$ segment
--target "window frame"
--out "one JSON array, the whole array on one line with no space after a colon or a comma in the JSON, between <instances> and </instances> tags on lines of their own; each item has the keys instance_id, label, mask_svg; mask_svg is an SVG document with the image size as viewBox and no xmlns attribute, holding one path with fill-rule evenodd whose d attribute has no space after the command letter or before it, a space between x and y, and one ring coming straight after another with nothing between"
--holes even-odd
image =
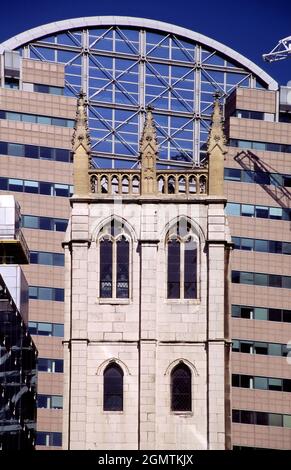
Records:
<instances>
[{"instance_id":1,"label":"window frame","mask_svg":"<svg viewBox=\"0 0 291 470\"><path fill-rule=\"evenodd\" d=\"M101 229L97 242L98 252L98 298L100 303L117 303L115 304L129 303L131 299L132 285L132 241L130 236L126 230L123 223L113 219ZM117 276L117 251L118 243L123 237L128 244L128 297L117 297L117 283L118 285ZM112 242L112 288L111 297L105 297L101 296L101 242L106 240ZM116 235L112 234L112 226L115 231L115 226L121 230Z\"/></svg>"},{"instance_id":2,"label":"window frame","mask_svg":"<svg viewBox=\"0 0 291 470\"><path fill-rule=\"evenodd\" d=\"M105 368L103 372L103 400L102 407L103 413L123 413L124 411L125 400L124 399L124 372L122 368L117 362L113 361L110 361ZM106 387L105 382L106 378L105 375L110 369L114 369L119 372L120 376L119 377L121 380L121 405L119 408L115 409L116 407L110 408L108 408L108 405L105 409L106 403L106 398L104 398L110 394L106 392ZM115 393L111 393L111 395L118 395Z\"/></svg>"},{"instance_id":3,"label":"window frame","mask_svg":"<svg viewBox=\"0 0 291 470\"><path fill-rule=\"evenodd\" d=\"M193 412L193 380L192 378L193 374L191 368L186 364L182 361L181 361L173 367L170 374L170 409L171 413L176 414L192 414ZM190 385L188 385L189 388L187 393L191 395L186 399L189 400L190 405L189 409L178 409L174 407L174 395L173 391L174 379L174 375L179 369L183 369L183 370L188 372L189 373Z\"/></svg>"},{"instance_id":4,"label":"window frame","mask_svg":"<svg viewBox=\"0 0 291 470\"><path fill-rule=\"evenodd\" d=\"M179 219L169 230L167 234L165 242L166 262L166 270L165 268L166 278L165 295L167 302L196 302L200 300L200 281L199 283L200 275L200 241L198 236L194 231L191 223L187 220L183 219ZM180 290L179 297L174 298L168 297L169 291L168 287L169 283L169 277L168 273L169 269L169 242L176 241L180 244L180 278L179 276ZM196 296L192 298L185 297L185 285L187 281L185 279L185 248L188 242L196 244L196 292ZM177 223L181 223L186 224L187 229L189 229L185 235L178 234ZM175 232L172 230L175 229Z\"/></svg>"}]
</instances>

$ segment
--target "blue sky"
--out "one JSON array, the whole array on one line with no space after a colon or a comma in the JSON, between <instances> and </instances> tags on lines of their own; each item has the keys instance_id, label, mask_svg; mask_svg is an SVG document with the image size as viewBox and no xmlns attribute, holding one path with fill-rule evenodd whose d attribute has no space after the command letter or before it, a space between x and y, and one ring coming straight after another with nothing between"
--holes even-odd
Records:
<instances>
[{"instance_id":1,"label":"blue sky","mask_svg":"<svg viewBox=\"0 0 291 470\"><path fill-rule=\"evenodd\" d=\"M291 35L291 0L155 0L79 0L21 0L2 2L1 7L0 38L1 42L21 32L43 24L74 17L109 15L134 16L154 19L178 25L201 33L227 45L241 53L261 67L283 86L291 77L291 58L270 64L266 63L262 60L262 54L268 52L277 44L278 40Z\"/></svg>"}]
</instances>

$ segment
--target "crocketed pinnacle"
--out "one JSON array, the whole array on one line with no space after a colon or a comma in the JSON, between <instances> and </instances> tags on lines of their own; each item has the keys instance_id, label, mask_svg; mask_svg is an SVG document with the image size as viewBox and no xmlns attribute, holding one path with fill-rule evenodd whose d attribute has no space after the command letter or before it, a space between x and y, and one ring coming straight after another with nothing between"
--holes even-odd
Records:
<instances>
[{"instance_id":1,"label":"crocketed pinnacle","mask_svg":"<svg viewBox=\"0 0 291 470\"><path fill-rule=\"evenodd\" d=\"M214 95L214 104L213 108L211 128L208 139L207 144L207 149L208 155L212 151L215 146L218 145L224 154L225 152L225 147L226 141L224 133L222 113L219 101L219 95L218 93Z\"/></svg>"},{"instance_id":2,"label":"crocketed pinnacle","mask_svg":"<svg viewBox=\"0 0 291 470\"><path fill-rule=\"evenodd\" d=\"M81 91L78 99L77 106L76 119L72 141L73 151L74 152L79 148L77 147L82 146L88 154L90 151L90 139L87 118L85 96L85 92Z\"/></svg>"},{"instance_id":3,"label":"crocketed pinnacle","mask_svg":"<svg viewBox=\"0 0 291 470\"><path fill-rule=\"evenodd\" d=\"M155 157L158 155L158 145L156 128L152 112L153 108L149 105L146 109L146 116L144 125L140 142L140 150L141 160L144 154L145 156L145 150L148 154L149 150Z\"/></svg>"}]
</instances>

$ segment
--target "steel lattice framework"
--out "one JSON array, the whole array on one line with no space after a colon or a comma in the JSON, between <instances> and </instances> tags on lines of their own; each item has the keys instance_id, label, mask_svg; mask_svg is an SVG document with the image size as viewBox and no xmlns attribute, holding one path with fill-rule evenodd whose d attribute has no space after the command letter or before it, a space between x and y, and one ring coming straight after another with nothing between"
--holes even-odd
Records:
<instances>
[{"instance_id":1,"label":"steel lattice framework","mask_svg":"<svg viewBox=\"0 0 291 470\"><path fill-rule=\"evenodd\" d=\"M139 138L143 123L146 105L151 104L154 108L160 151L159 166L187 166L198 165L204 159L214 92L219 92L222 100L238 86L245 87L271 88L276 86L270 77L249 61L230 49L203 36L188 31L187 35L178 34L187 30L151 20L139 20L113 17L115 21L102 21L97 16L95 23L81 19L57 23L53 32L53 24L38 28L4 43L2 49L8 46L20 50L23 57L44 61L53 61L65 64L65 94L75 96L83 89L89 100L89 123L94 161L97 167L114 168L130 168L137 164ZM83 20L83 27L74 27L77 22ZM196 34L199 41L188 38Z\"/></svg>"},{"instance_id":2,"label":"steel lattice framework","mask_svg":"<svg viewBox=\"0 0 291 470\"><path fill-rule=\"evenodd\" d=\"M267 54L263 54L263 59L268 62L271 62L281 60L286 58L291 57L291 36L290 36L280 40L276 46L268 53Z\"/></svg>"}]
</instances>

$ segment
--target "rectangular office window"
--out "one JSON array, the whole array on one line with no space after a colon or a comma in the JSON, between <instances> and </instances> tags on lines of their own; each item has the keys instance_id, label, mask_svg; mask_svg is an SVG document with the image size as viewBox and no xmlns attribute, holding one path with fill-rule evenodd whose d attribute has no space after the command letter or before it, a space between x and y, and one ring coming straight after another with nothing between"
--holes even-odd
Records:
<instances>
[{"instance_id":1,"label":"rectangular office window","mask_svg":"<svg viewBox=\"0 0 291 470\"><path fill-rule=\"evenodd\" d=\"M269 311L269 321L282 321L282 313L280 309L274 309L270 308Z\"/></svg>"},{"instance_id":2,"label":"rectangular office window","mask_svg":"<svg viewBox=\"0 0 291 470\"><path fill-rule=\"evenodd\" d=\"M65 220L59 219L54 219L54 230L57 231L65 232L67 227L67 223L69 223Z\"/></svg>"},{"instance_id":3,"label":"rectangular office window","mask_svg":"<svg viewBox=\"0 0 291 470\"><path fill-rule=\"evenodd\" d=\"M29 114L22 114L21 119L23 122L36 123L37 121L37 116Z\"/></svg>"},{"instance_id":4,"label":"rectangular office window","mask_svg":"<svg viewBox=\"0 0 291 470\"><path fill-rule=\"evenodd\" d=\"M51 409L62 409L63 407L63 397L61 396L51 396Z\"/></svg>"},{"instance_id":5,"label":"rectangular office window","mask_svg":"<svg viewBox=\"0 0 291 470\"><path fill-rule=\"evenodd\" d=\"M262 412L256 412L254 413L255 417L255 421L254 424L267 426L268 424L268 413Z\"/></svg>"},{"instance_id":6,"label":"rectangular office window","mask_svg":"<svg viewBox=\"0 0 291 470\"><path fill-rule=\"evenodd\" d=\"M249 319L253 318L253 308L251 307L241 307L241 318Z\"/></svg>"},{"instance_id":7,"label":"rectangular office window","mask_svg":"<svg viewBox=\"0 0 291 470\"><path fill-rule=\"evenodd\" d=\"M255 273L254 272L254 276L255 282L254 280L255 285L264 286L268 286L268 276L267 274Z\"/></svg>"},{"instance_id":8,"label":"rectangular office window","mask_svg":"<svg viewBox=\"0 0 291 470\"><path fill-rule=\"evenodd\" d=\"M269 243L269 252L272 253L282 253L282 242L280 241L274 241L270 240Z\"/></svg>"},{"instance_id":9,"label":"rectangular office window","mask_svg":"<svg viewBox=\"0 0 291 470\"><path fill-rule=\"evenodd\" d=\"M6 142L2 142L1 140L0 145L0 154L5 155L9 154L8 153L8 143Z\"/></svg>"},{"instance_id":10,"label":"rectangular office window","mask_svg":"<svg viewBox=\"0 0 291 470\"><path fill-rule=\"evenodd\" d=\"M53 219L51 219L48 217L39 217L39 228L42 230L53 230Z\"/></svg>"},{"instance_id":11,"label":"rectangular office window","mask_svg":"<svg viewBox=\"0 0 291 470\"><path fill-rule=\"evenodd\" d=\"M70 152L69 150L61 149L57 149L59 148L55 149L55 158L57 161L68 162L70 161Z\"/></svg>"},{"instance_id":12,"label":"rectangular office window","mask_svg":"<svg viewBox=\"0 0 291 470\"><path fill-rule=\"evenodd\" d=\"M55 196L69 197L69 187L68 185L60 184L56 184L54 185L55 191Z\"/></svg>"},{"instance_id":13,"label":"rectangular office window","mask_svg":"<svg viewBox=\"0 0 291 470\"><path fill-rule=\"evenodd\" d=\"M255 412L246 410L242 410L240 411L240 415L241 421L239 422L246 424L254 424L254 413Z\"/></svg>"},{"instance_id":14,"label":"rectangular office window","mask_svg":"<svg viewBox=\"0 0 291 470\"><path fill-rule=\"evenodd\" d=\"M273 378L269 378L268 381L268 389L274 391L281 391L283 387L282 386L282 381L281 379Z\"/></svg>"},{"instance_id":15,"label":"rectangular office window","mask_svg":"<svg viewBox=\"0 0 291 470\"><path fill-rule=\"evenodd\" d=\"M38 322L38 334L41 335L48 336L52 336L52 324L50 323L44 323L40 322L39 324Z\"/></svg>"},{"instance_id":16,"label":"rectangular office window","mask_svg":"<svg viewBox=\"0 0 291 470\"><path fill-rule=\"evenodd\" d=\"M0 189L3 190L8 190L8 178L6 178L0 177Z\"/></svg>"},{"instance_id":17,"label":"rectangular office window","mask_svg":"<svg viewBox=\"0 0 291 470\"><path fill-rule=\"evenodd\" d=\"M241 249L243 250L252 251L254 247L254 241L253 239L245 238L241 238Z\"/></svg>"},{"instance_id":18,"label":"rectangular office window","mask_svg":"<svg viewBox=\"0 0 291 470\"><path fill-rule=\"evenodd\" d=\"M283 416L279 414L271 413L269 413L269 418L268 422L269 426L278 426L282 427L283 423Z\"/></svg>"},{"instance_id":19,"label":"rectangular office window","mask_svg":"<svg viewBox=\"0 0 291 470\"><path fill-rule=\"evenodd\" d=\"M240 272L240 283L243 284L253 285L254 283L254 273L248 272Z\"/></svg>"},{"instance_id":20,"label":"rectangular office window","mask_svg":"<svg viewBox=\"0 0 291 470\"><path fill-rule=\"evenodd\" d=\"M269 214L269 208L266 206L256 206L255 209L255 216L258 218L268 218Z\"/></svg>"},{"instance_id":21,"label":"rectangular office window","mask_svg":"<svg viewBox=\"0 0 291 470\"><path fill-rule=\"evenodd\" d=\"M269 277L269 286L271 287L275 287L279 288L282 287L282 276L273 274L270 274Z\"/></svg>"},{"instance_id":22,"label":"rectangular office window","mask_svg":"<svg viewBox=\"0 0 291 470\"><path fill-rule=\"evenodd\" d=\"M7 112L6 110L6 119L16 121L21 121L21 115L20 113L12 112Z\"/></svg>"},{"instance_id":23,"label":"rectangular office window","mask_svg":"<svg viewBox=\"0 0 291 470\"><path fill-rule=\"evenodd\" d=\"M254 310L254 319L257 320L268 320L268 309L266 308L262 308L256 307Z\"/></svg>"},{"instance_id":24,"label":"rectangular office window","mask_svg":"<svg viewBox=\"0 0 291 470\"><path fill-rule=\"evenodd\" d=\"M238 271L232 271L232 283L239 283L240 281L240 272Z\"/></svg>"},{"instance_id":25,"label":"rectangular office window","mask_svg":"<svg viewBox=\"0 0 291 470\"><path fill-rule=\"evenodd\" d=\"M51 119L50 117L42 116L37 116L37 123L43 125L51 125Z\"/></svg>"},{"instance_id":26,"label":"rectangular office window","mask_svg":"<svg viewBox=\"0 0 291 470\"><path fill-rule=\"evenodd\" d=\"M53 265L56 266L64 266L64 254L54 253L53 254Z\"/></svg>"},{"instance_id":27,"label":"rectangular office window","mask_svg":"<svg viewBox=\"0 0 291 470\"><path fill-rule=\"evenodd\" d=\"M21 192L23 191L23 180L17 179L9 178L8 183L8 188L10 191Z\"/></svg>"},{"instance_id":28,"label":"rectangular office window","mask_svg":"<svg viewBox=\"0 0 291 470\"><path fill-rule=\"evenodd\" d=\"M291 243L286 242L282 242L282 253L284 254L291 255Z\"/></svg>"},{"instance_id":29,"label":"rectangular office window","mask_svg":"<svg viewBox=\"0 0 291 470\"><path fill-rule=\"evenodd\" d=\"M268 355L268 343L259 342L255 342L254 345L254 353L257 354L264 355Z\"/></svg>"},{"instance_id":30,"label":"rectangular office window","mask_svg":"<svg viewBox=\"0 0 291 470\"><path fill-rule=\"evenodd\" d=\"M40 159L51 160L53 160L53 149L48 147L40 147Z\"/></svg>"},{"instance_id":31,"label":"rectangular office window","mask_svg":"<svg viewBox=\"0 0 291 470\"><path fill-rule=\"evenodd\" d=\"M286 322L291 323L291 310L283 310L283 322Z\"/></svg>"},{"instance_id":32,"label":"rectangular office window","mask_svg":"<svg viewBox=\"0 0 291 470\"><path fill-rule=\"evenodd\" d=\"M38 325L37 322L35 322L29 321L29 331L31 335L36 335L37 333L37 328L38 330L37 325Z\"/></svg>"},{"instance_id":33,"label":"rectangular office window","mask_svg":"<svg viewBox=\"0 0 291 470\"><path fill-rule=\"evenodd\" d=\"M240 317L241 315L241 310L239 305L232 305L232 317Z\"/></svg>"},{"instance_id":34,"label":"rectangular office window","mask_svg":"<svg viewBox=\"0 0 291 470\"><path fill-rule=\"evenodd\" d=\"M241 215L244 216L250 217L254 217L255 213L255 209L253 205L249 205L243 204L241 206Z\"/></svg>"},{"instance_id":35,"label":"rectangular office window","mask_svg":"<svg viewBox=\"0 0 291 470\"><path fill-rule=\"evenodd\" d=\"M240 343L240 352L250 354L253 352L253 343L251 342L245 342L245 341Z\"/></svg>"},{"instance_id":36,"label":"rectangular office window","mask_svg":"<svg viewBox=\"0 0 291 470\"><path fill-rule=\"evenodd\" d=\"M52 325L53 327L53 336L62 337L64 336L64 325L62 324L54 324Z\"/></svg>"},{"instance_id":37,"label":"rectangular office window","mask_svg":"<svg viewBox=\"0 0 291 470\"><path fill-rule=\"evenodd\" d=\"M28 145L24 145L24 156L28 158L39 158L39 148L38 146Z\"/></svg>"},{"instance_id":38,"label":"rectangular office window","mask_svg":"<svg viewBox=\"0 0 291 470\"><path fill-rule=\"evenodd\" d=\"M39 252L38 257L38 263L41 264L48 265L52 265L52 253L43 252Z\"/></svg>"},{"instance_id":39,"label":"rectangular office window","mask_svg":"<svg viewBox=\"0 0 291 470\"><path fill-rule=\"evenodd\" d=\"M54 300L53 297L53 290L52 288L44 287L38 287L38 299L41 300Z\"/></svg>"},{"instance_id":40,"label":"rectangular office window","mask_svg":"<svg viewBox=\"0 0 291 470\"><path fill-rule=\"evenodd\" d=\"M257 239L256 241L255 239L255 251L262 252L266 252L270 251L268 249L269 244L267 240L261 240Z\"/></svg>"},{"instance_id":41,"label":"rectangular office window","mask_svg":"<svg viewBox=\"0 0 291 470\"><path fill-rule=\"evenodd\" d=\"M53 188L53 184L48 182L41 182L39 183L40 191L39 189L40 194L53 196L54 195Z\"/></svg>"},{"instance_id":42,"label":"rectangular office window","mask_svg":"<svg viewBox=\"0 0 291 470\"><path fill-rule=\"evenodd\" d=\"M284 288L291 289L291 276L282 276L282 288Z\"/></svg>"},{"instance_id":43,"label":"rectangular office window","mask_svg":"<svg viewBox=\"0 0 291 470\"><path fill-rule=\"evenodd\" d=\"M269 215L270 219L272 219L281 220L283 212L282 213L282 208L270 207L269 210Z\"/></svg>"},{"instance_id":44,"label":"rectangular office window","mask_svg":"<svg viewBox=\"0 0 291 470\"><path fill-rule=\"evenodd\" d=\"M24 156L24 148L22 144L10 143L8 143L7 146L7 154L11 156L20 156L20 157Z\"/></svg>"},{"instance_id":45,"label":"rectangular office window","mask_svg":"<svg viewBox=\"0 0 291 470\"><path fill-rule=\"evenodd\" d=\"M240 214L240 204L232 203L227 203L226 208L226 213L231 216L239 216Z\"/></svg>"},{"instance_id":46,"label":"rectangular office window","mask_svg":"<svg viewBox=\"0 0 291 470\"><path fill-rule=\"evenodd\" d=\"M39 221L38 217L37 217L33 215L23 215L22 218L22 223L23 227L28 228L39 228Z\"/></svg>"},{"instance_id":47,"label":"rectangular office window","mask_svg":"<svg viewBox=\"0 0 291 470\"><path fill-rule=\"evenodd\" d=\"M240 350L240 342L237 340L232 340L232 351L237 352L241 351Z\"/></svg>"},{"instance_id":48,"label":"rectangular office window","mask_svg":"<svg viewBox=\"0 0 291 470\"><path fill-rule=\"evenodd\" d=\"M268 379L264 377L254 377L254 387L255 389L266 390L268 389Z\"/></svg>"},{"instance_id":49,"label":"rectangular office window","mask_svg":"<svg viewBox=\"0 0 291 470\"><path fill-rule=\"evenodd\" d=\"M224 174L224 178L225 180L236 181L240 181L241 179L241 171L240 169L226 168L225 167Z\"/></svg>"},{"instance_id":50,"label":"rectangular office window","mask_svg":"<svg viewBox=\"0 0 291 470\"><path fill-rule=\"evenodd\" d=\"M24 191L28 193L33 193L38 194L39 192L39 183L36 181L26 181L25 179L24 184Z\"/></svg>"}]
</instances>

